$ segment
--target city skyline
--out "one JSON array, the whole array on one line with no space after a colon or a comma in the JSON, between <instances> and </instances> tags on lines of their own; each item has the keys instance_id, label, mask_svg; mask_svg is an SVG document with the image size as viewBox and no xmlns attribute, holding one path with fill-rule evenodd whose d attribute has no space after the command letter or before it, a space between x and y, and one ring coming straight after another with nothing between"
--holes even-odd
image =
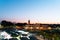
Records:
<instances>
[{"instance_id":1,"label":"city skyline","mask_svg":"<svg viewBox=\"0 0 60 40\"><path fill-rule=\"evenodd\" d=\"M32 23L60 23L60 0L0 0L0 20L6 20L14 22L27 22L29 19L31 22Z\"/></svg>"}]
</instances>

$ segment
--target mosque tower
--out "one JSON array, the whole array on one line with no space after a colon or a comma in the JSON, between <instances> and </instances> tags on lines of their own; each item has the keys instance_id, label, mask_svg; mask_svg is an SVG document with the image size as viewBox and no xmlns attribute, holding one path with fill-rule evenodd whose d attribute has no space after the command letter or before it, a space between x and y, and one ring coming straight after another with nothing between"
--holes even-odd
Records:
<instances>
[{"instance_id":1,"label":"mosque tower","mask_svg":"<svg viewBox=\"0 0 60 40\"><path fill-rule=\"evenodd\" d=\"M28 24L30 24L30 20L28 20Z\"/></svg>"}]
</instances>

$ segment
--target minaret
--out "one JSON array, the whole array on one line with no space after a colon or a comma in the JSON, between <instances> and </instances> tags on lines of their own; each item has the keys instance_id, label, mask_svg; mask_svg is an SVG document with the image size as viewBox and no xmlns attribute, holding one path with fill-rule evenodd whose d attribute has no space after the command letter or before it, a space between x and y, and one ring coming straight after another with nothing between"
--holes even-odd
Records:
<instances>
[{"instance_id":1,"label":"minaret","mask_svg":"<svg viewBox=\"0 0 60 40\"><path fill-rule=\"evenodd\" d=\"M30 24L30 20L28 20L28 24Z\"/></svg>"}]
</instances>

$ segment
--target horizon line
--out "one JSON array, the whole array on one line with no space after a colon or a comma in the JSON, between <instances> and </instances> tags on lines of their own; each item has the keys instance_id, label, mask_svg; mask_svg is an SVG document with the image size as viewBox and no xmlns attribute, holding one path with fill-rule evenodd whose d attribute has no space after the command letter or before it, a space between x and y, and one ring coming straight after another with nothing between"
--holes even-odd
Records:
<instances>
[{"instance_id":1,"label":"horizon line","mask_svg":"<svg viewBox=\"0 0 60 40\"><path fill-rule=\"evenodd\" d=\"M42 21L38 22L31 22L30 20L30 24L60 24L59 22L49 22L51 21L47 22L46 21L44 22L40 22ZM17 21L5 20L8 21L15 23L28 23L28 21L22 21L24 22L20 21ZM2 21L4 20L0 20L0 22Z\"/></svg>"}]
</instances>

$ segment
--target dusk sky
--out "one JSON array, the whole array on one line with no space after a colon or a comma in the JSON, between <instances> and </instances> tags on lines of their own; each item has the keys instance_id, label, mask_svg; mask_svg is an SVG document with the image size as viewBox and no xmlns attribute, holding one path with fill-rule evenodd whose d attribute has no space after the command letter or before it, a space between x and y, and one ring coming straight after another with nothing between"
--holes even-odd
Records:
<instances>
[{"instance_id":1,"label":"dusk sky","mask_svg":"<svg viewBox=\"0 0 60 40\"><path fill-rule=\"evenodd\" d=\"M26 21L31 20L31 23L60 23L60 0L0 0L0 20L6 20L16 22L28 22Z\"/></svg>"}]
</instances>

